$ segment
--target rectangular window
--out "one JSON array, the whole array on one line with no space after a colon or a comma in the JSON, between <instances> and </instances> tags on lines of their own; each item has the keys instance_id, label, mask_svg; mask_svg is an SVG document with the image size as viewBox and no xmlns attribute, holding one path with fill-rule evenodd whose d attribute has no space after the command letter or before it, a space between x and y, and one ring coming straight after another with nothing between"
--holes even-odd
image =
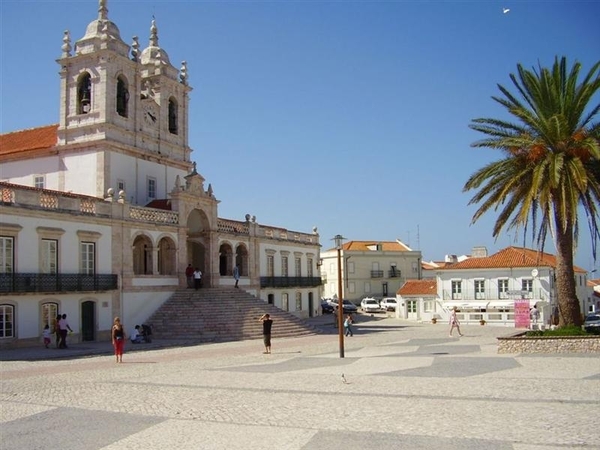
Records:
<instances>
[{"instance_id":1,"label":"rectangular window","mask_svg":"<svg viewBox=\"0 0 600 450\"><path fill-rule=\"evenodd\" d=\"M507 299L508 297L508 293L507 295L508 289L508 279L499 279L498 282L498 298L501 299Z\"/></svg>"},{"instance_id":2,"label":"rectangular window","mask_svg":"<svg viewBox=\"0 0 600 450\"><path fill-rule=\"evenodd\" d=\"M478 299L485 299L485 280L475 280L474 284L475 292L475 298Z\"/></svg>"},{"instance_id":3,"label":"rectangular window","mask_svg":"<svg viewBox=\"0 0 600 450\"><path fill-rule=\"evenodd\" d=\"M41 259L40 263L41 267L40 269L42 274L56 274L58 266L58 241L51 239L41 239Z\"/></svg>"},{"instance_id":4,"label":"rectangular window","mask_svg":"<svg viewBox=\"0 0 600 450\"><path fill-rule=\"evenodd\" d=\"M451 282L452 295L452 299L462 299L462 281L458 280L456 280Z\"/></svg>"},{"instance_id":5,"label":"rectangular window","mask_svg":"<svg viewBox=\"0 0 600 450\"><path fill-rule=\"evenodd\" d=\"M14 261L14 241L12 237L4 237L0 236L0 273L7 274L13 273Z\"/></svg>"},{"instance_id":6,"label":"rectangular window","mask_svg":"<svg viewBox=\"0 0 600 450\"><path fill-rule=\"evenodd\" d=\"M55 330L56 320L58 312L58 304L51 302L42 304L42 321L41 328L44 329L45 325L49 325L50 329L52 332Z\"/></svg>"},{"instance_id":7,"label":"rectangular window","mask_svg":"<svg viewBox=\"0 0 600 450\"><path fill-rule=\"evenodd\" d=\"M121 191L126 191L126 183L122 180L117 180L117 193Z\"/></svg>"},{"instance_id":8,"label":"rectangular window","mask_svg":"<svg viewBox=\"0 0 600 450\"><path fill-rule=\"evenodd\" d=\"M313 259L311 258L307 258L307 276L312 278L313 276Z\"/></svg>"},{"instance_id":9,"label":"rectangular window","mask_svg":"<svg viewBox=\"0 0 600 450\"><path fill-rule=\"evenodd\" d=\"M287 293L283 293L285 294L282 294L282 309L285 311L289 311L289 298Z\"/></svg>"},{"instance_id":10,"label":"rectangular window","mask_svg":"<svg viewBox=\"0 0 600 450\"><path fill-rule=\"evenodd\" d=\"M407 301L407 312L411 314L413 314L417 312L417 301L415 300L411 300Z\"/></svg>"},{"instance_id":11,"label":"rectangular window","mask_svg":"<svg viewBox=\"0 0 600 450\"><path fill-rule=\"evenodd\" d=\"M522 279L522 291L526 291L530 294L533 290L533 280L531 279Z\"/></svg>"},{"instance_id":12,"label":"rectangular window","mask_svg":"<svg viewBox=\"0 0 600 450\"><path fill-rule=\"evenodd\" d=\"M157 183L155 178L153 178L149 177L147 181L148 181L148 198L151 199L155 199L156 197L156 191Z\"/></svg>"},{"instance_id":13,"label":"rectangular window","mask_svg":"<svg viewBox=\"0 0 600 450\"><path fill-rule=\"evenodd\" d=\"M302 311L302 293L300 292L296 292L296 311Z\"/></svg>"},{"instance_id":14,"label":"rectangular window","mask_svg":"<svg viewBox=\"0 0 600 450\"><path fill-rule=\"evenodd\" d=\"M44 189L45 187L45 178L42 174L41 176L35 176L34 179L34 186L35 188Z\"/></svg>"},{"instance_id":15,"label":"rectangular window","mask_svg":"<svg viewBox=\"0 0 600 450\"><path fill-rule=\"evenodd\" d=\"M330 263L330 267L329 272L331 275L335 275L336 271L335 268L336 270L336 265L334 263Z\"/></svg>"},{"instance_id":16,"label":"rectangular window","mask_svg":"<svg viewBox=\"0 0 600 450\"><path fill-rule=\"evenodd\" d=\"M267 255L267 276L272 277L274 277L274 256L272 255Z\"/></svg>"},{"instance_id":17,"label":"rectangular window","mask_svg":"<svg viewBox=\"0 0 600 450\"><path fill-rule=\"evenodd\" d=\"M0 338L10 338L14 337L14 307L11 305L0 305Z\"/></svg>"},{"instance_id":18,"label":"rectangular window","mask_svg":"<svg viewBox=\"0 0 600 450\"><path fill-rule=\"evenodd\" d=\"M288 277L288 257L286 256L282 256L281 265L282 263L281 274L284 277Z\"/></svg>"},{"instance_id":19,"label":"rectangular window","mask_svg":"<svg viewBox=\"0 0 600 450\"><path fill-rule=\"evenodd\" d=\"M371 286L369 282L365 282L364 287L364 292L366 293L370 293L371 291Z\"/></svg>"},{"instance_id":20,"label":"rectangular window","mask_svg":"<svg viewBox=\"0 0 600 450\"><path fill-rule=\"evenodd\" d=\"M347 261L347 267L348 273L352 274L355 273L355 266L354 262Z\"/></svg>"},{"instance_id":21,"label":"rectangular window","mask_svg":"<svg viewBox=\"0 0 600 450\"><path fill-rule=\"evenodd\" d=\"M82 274L93 275L95 272L95 243L89 242L80 242L80 273Z\"/></svg>"},{"instance_id":22,"label":"rectangular window","mask_svg":"<svg viewBox=\"0 0 600 450\"><path fill-rule=\"evenodd\" d=\"M424 310L424 312L434 312L436 311L435 306L435 301L429 300L427 300L423 302Z\"/></svg>"},{"instance_id":23,"label":"rectangular window","mask_svg":"<svg viewBox=\"0 0 600 450\"><path fill-rule=\"evenodd\" d=\"M302 276L301 265L301 259L300 257L296 257L295 260L295 275L296 277L300 277Z\"/></svg>"},{"instance_id":24,"label":"rectangular window","mask_svg":"<svg viewBox=\"0 0 600 450\"><path fill-rule=\"evenodd\" d=\"M355 293L355 282L349 282L348 285L348 292L351 293Z\"/></svg>"}]
</instances>

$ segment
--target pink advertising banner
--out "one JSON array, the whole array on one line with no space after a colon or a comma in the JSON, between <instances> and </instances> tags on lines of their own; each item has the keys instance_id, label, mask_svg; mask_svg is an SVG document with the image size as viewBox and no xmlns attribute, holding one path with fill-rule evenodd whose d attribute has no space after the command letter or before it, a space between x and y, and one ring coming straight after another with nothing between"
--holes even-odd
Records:
<instances>
[{"instance_id":1,"label":"pink advertising banner","mask_svg":"<svg viewBox=\"0 0 600 450\"><path fill-rule=\"evenodd\" d=\"M514 312L515 328L529 328L530 322L530 304L528 299L519 299L514 301Z\"/></svg>"}]
</instances>

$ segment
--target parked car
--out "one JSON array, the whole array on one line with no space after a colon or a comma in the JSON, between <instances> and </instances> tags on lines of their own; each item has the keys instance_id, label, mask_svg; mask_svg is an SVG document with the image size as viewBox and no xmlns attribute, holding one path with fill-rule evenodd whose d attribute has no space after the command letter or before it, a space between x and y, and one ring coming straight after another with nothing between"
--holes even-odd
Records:
<instances>
[{"instance_id":1,"label":"parked car","mask_svg":"<svg viewBox=\"0 0 600 450\"><path fill-rule=\"evenodd\" d=\"M376 299L368 297L364 298L361 302L361 309L365 312L371 312L380 311L380 307L379 303Z\"/></svg>"},{"instance_id":2,"label":"parked car","mask_svg":"<svg viewBox=\"0 0 600 450\"><path fill-rule=\"evenodd\" d=\"M357 306L352 303L351 301L347 300L343 300L343 311L345 314L352 313L356 313L358 310ZM338 299L333 299L329 300L329 302L332 306L334 308L338 305L337 300Z\"/></svg>"},{"instance_id":3,"label":"parked car","mask_svg":"<svg viewBox=\"0 0 600 450\"><path fill-rule=\"evenodd\" d=\"M384 298L380 303L380 308L385 311L395 311L398 305L397 300L394 298Z\"/></svg>"},{"instance_id":4,"label":"parked car","mask_svg":"<svg viewBox=\"0 0 600 450\"><path fill-rule=\"evenodd\" d=\"M322 314L330 314L334 312L334 305L332 305L329 301L324 299L324 300L321 301Z\"/></svg>"},{"instance_id":5,"label":"parked car","mask_svg":"<svg viewBox=\"0 0 600 450\"><path fill-rule=\"evenodd\" d=\"M586 332L596 334L600 334L600 311L589 314L585 318L583 326Z\"/></svg>"}]
</instances>

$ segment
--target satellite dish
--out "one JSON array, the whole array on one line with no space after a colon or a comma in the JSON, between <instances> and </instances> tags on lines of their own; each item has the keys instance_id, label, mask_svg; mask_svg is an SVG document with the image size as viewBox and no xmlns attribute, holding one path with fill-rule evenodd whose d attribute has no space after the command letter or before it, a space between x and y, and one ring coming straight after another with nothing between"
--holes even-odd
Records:
<instances>
[{"instance_id":1,"label":"satellite dish","mask_svg":"<svg viewBox=\"0 0 600 450\"><path fill-rule=\"evenodd\" d=\"M538 270L534 268L531 272L532 277L537 277L539 272L538 271Z\"/></svg>"}]
</instances>

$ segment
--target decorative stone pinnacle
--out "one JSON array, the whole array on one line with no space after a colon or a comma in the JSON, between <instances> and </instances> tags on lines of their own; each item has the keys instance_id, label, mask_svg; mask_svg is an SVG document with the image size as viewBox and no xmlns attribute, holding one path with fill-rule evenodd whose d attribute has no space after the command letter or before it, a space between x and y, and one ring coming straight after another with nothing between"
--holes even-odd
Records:
<instances>
[{"instance_id":1,"label":"decorative stone pinnacle","mask_svg":"<svg viewBox=\"0 0 600 450\"><path fill-rule=\"evenodd\" d=\"M99 0L98 19L99 20L103 21L108 19L108 10L106 5L107 1L108 0Z\"/></svg>"}]
</instances>

